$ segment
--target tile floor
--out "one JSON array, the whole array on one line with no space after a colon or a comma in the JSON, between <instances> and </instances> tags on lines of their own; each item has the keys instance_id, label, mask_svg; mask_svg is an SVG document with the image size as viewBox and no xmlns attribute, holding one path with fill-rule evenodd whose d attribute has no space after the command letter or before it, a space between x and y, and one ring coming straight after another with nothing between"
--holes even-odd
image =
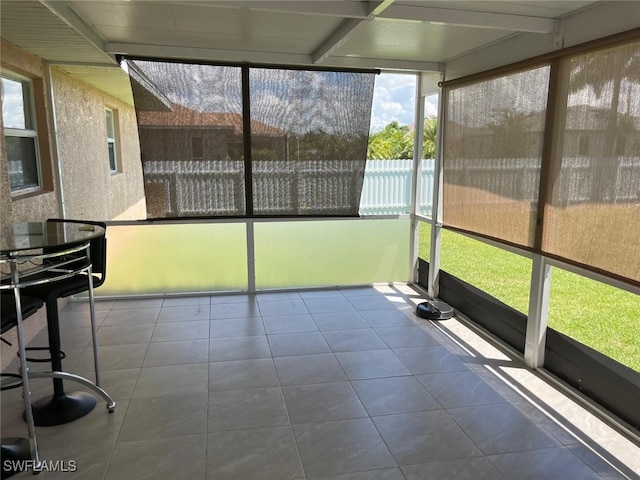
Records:
<instances>
[{"instance_id":1,"label":"tile floor","mask_svg":"<svg viewBox=\"0 0 640 480\"><path fill-rule=\"evenodd\" d=\"M640 448L525 368L520 361L456 319L431 324L412 315L420 296L406 284L368 287L274 293L112 301L97 302L102 384L118 403L115 413L108 414L101 399L91 414L66 425L36 428L42 460L75 463L75 472L42 472L40 478L131 480L153 479L270 480L565 479L605 479L640 478ZM61 314L65 369L91 378L92 355L86 303L68 303ZM20 391L2 392L2 436L24 436ZM50 380L32 381L33 396L39 398L51 392ZM31 345L47 345L46 331L36 335ZM32 478L28 472L13 478ZM78 388L68 381L66 390Z\"/></svg>"}]
</instances>

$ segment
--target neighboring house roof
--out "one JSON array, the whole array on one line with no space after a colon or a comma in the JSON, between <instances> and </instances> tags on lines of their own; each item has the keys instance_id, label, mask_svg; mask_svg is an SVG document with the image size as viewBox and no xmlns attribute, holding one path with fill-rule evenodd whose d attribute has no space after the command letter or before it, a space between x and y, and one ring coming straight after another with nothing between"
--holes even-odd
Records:
<instances>
[{"instance_id":1,"label":"neighboring house roof","mask_svg":"<svg viewBox=\"0 0 640 480\"><path fill-rule=\"evenodd\" d=\"M241 135L243 131L243 118L241 114L236 113L202 112L177 104L173 104L171 111L138 111L138 122L140 126L188 127L206 127L233 128L234 133ZM283 136L287 133L283 130L255 120L251 120L251 128L253 134L272 136Z\"/></svg>"}]
</instances>

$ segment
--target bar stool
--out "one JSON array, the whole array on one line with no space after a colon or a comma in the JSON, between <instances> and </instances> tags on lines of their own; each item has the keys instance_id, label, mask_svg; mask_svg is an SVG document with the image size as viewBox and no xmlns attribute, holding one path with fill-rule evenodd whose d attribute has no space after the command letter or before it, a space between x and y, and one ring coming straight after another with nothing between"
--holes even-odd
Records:
<instances>
[{"instance_id":1,"label":"bar stool","mask_svg":"<svg viewBox=\"0 0 640 480\"><path fill-rule=\"evenodd\" d=\"M47 372L29 372L27 363L23 324L23 300L28 313L34 312L42 303L42 299L25 295L27 289L72 278L83 278L88 285L91 303L93 308L93 280L89 241L81 244L53 252L33 254L20 252L14 255L1 255L0 265L9 265L10 275L0 283L0 290L13 293L13 305L15 312L15 325L17 329L18 347L18 354L20 361L20 378L22 386L28 435L27 442L14 441L10 444L16 455L28 455L36 470L41 463L39 459L29 383L31 378L47 378L71 380L90 388L106 400L109 413L114 411L116 404L102 388L83 377L58 370ZM3 306L11 315L11 305L3 302ZM5 292L2 299L8 299ZM95 325L92 321L95 338ZM10 322L6 321L8 329ZM28 453L23 451L28 447ZM97 350L96 344L93 352Z\"/></svg>"},{"instance_id":2,"label":"bar stool","mask_svg":"<svg viewBox=\"0 0 640 480\"><path fill-rule=\"evenodd\" d=\"M90 296L90 307L95 373L96 378L95 385L100 386L99 365L93 296L93 289L101 285L106 280L106 234L90 239L89 252L91 272L85 275L76 275L55 279L56 271L49 271L42 275L50 281L23 288L23 294L42 300L46 306L50 359L53 371L62 371L62 360L65 356L61 349L57 299L88 291ZM62 380L54 378L53 383L54 391L52 395L36 401L33 406L35 424L39 426L51 426L67 423L83 416L92 410L96 403L95 397L85 392L65 392ZM74 223L100 227L106 231L106 223L84 220L50 219L46 223Z\"/></svg>"}]
</instances>

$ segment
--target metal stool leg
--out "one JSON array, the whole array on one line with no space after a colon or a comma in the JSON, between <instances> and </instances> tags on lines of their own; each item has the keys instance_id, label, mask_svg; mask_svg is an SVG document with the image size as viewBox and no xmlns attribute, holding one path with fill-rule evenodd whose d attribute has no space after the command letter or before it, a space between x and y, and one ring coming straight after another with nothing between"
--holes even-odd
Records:
<instances>
[{"instance_id":1,"label":"metal stool leg","mask_svg":"<svg viewBox=\"0 0 640 480\"><path fill-rule=\"evenodd\" d=\"M28 433L30 457L34 462L34 467L39 468L41 464L38 451L36 434L33 415L31 407L31 399L29 383L29 373L26 361L26 354L24 340L24 335L22 313L19 288L15 287L14 290L17 319L17 334L20 363L20 373L22 378L23 396ZM17 284L17 269L12 264L12 275L14 275L15 284Z\"/></svg>"}]
</instances>

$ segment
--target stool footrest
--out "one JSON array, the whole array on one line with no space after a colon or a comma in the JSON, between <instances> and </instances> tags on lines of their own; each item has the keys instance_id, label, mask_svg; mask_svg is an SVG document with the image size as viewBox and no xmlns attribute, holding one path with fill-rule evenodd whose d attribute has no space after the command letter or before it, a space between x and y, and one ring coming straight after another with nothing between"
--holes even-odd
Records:
<instances>
[{"instance_id":1,"label":"stool footrest","mask_svg":"<svg viewBox=\"0 0 640 480\"><path fill-rule=\"evenodd\" d=\"M29 362L38 363L49 363L55 360L62 360L66 358L66 354L63 350L56 349L49 347L26 347L24 351L48 351L52 354L50 358L32 358L28 357L25 359Z\"/></svg>"},{"instance_id":2,"label":"stool footrest","mask_svg":"<svg viewBox=\"0 0 640 480\"><path fill-rule=\"evenodd\" d=\"M18 374L12 373L2 373L0 376L1 377L9 378L14 380L3 381L1 386L0 391L4 391L22 387L22 376Z\"/></svg>"}]
</instances>

